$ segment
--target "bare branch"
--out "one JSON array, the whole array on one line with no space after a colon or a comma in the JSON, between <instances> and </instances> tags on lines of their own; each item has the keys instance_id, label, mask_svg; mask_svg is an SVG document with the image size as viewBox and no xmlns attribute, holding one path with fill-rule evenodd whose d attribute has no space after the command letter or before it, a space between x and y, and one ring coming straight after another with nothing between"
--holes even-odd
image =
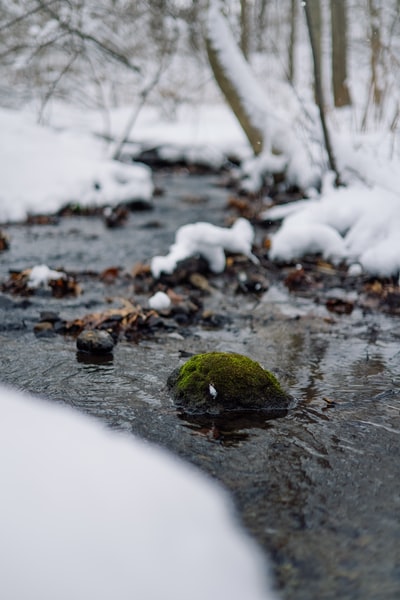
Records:
<instances>
[{"instance_id":1,"label":"bare branch","mask_svg":"<svg viewBox=\"0 0 400 600\"><path fill-rule=\"evenodd\" d=\"M37 6L37 7L15 18L1 26L0 27L0 33L4 30L12 27L16 24L28 18L34 14L41 11L44 8L41 6ZM51 6L49 5L56 3L54 2L58 2L58 0L52 0L45 5L47 6Z\"/></svg>"},{"instance_id":2,"label":"bare branch","mask_svg":"<svg viewBox=\"0 0 400 600\"><path fill-rule=\"evenodd\" d=\"M99 48L105 53L111 56L115 60L119 62L129 69L136 73L140 73L141 69L137 66L131 63L128 58L117 50L108 46L104 43L96 38L94 36L72 26L61 18L60 16L41 0L37 0L42 9L46 12L59 23L60 27L72 35L74 35L85 41L89 41Z\"/></svg>"},{"instance_id":3,"label":"bare branch","mask_svg":"<svg viewBox=\"0 0 400 600\"><path fill-rule=\"evenodd\" d=\"M45 96L41 105L38 118L38 122L41 123L42 121L44 111L47 104L51 98L55 91L58 85L64 76L70 69L75 61L79 56L80 52L76 52L70 59L55 79L51 84L45 95Z\"/></svg>"}]
</instances>

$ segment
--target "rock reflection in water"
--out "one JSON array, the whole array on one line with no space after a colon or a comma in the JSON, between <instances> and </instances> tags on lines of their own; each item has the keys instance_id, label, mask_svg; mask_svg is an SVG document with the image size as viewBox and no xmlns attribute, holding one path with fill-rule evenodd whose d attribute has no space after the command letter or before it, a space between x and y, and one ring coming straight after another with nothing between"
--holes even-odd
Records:
<instances>
[{"instance_id":1,"label":"rock reflection in water","mask_svg":"<svg viewBox=\"0 0 400 600\"><path fill-rule=\"evenodd\" d=\"M81 351L77 351L76 354L76 359L78 363L90 365L108 365L113 363L114 357L112 353L99 354L95 354Z\"/></svg>"},{"instance_id":2,"label":"rock reflection in water","mask_svg":"<svg viewBox=\"0 0 400 600\"><path fill-rule=\"evenodd\" d=\"M276 410L274 411L251 411L229 412L218 415L195 415L179 411L178 416L183 422L184 427L188 428L196 434L203 436L211 442L215 442L225 446L231 446L238 445L250 437L253 429L268 429L270 426L269 421L284 417L288 414L288 410Z\"/></svg>"}]
</instances>

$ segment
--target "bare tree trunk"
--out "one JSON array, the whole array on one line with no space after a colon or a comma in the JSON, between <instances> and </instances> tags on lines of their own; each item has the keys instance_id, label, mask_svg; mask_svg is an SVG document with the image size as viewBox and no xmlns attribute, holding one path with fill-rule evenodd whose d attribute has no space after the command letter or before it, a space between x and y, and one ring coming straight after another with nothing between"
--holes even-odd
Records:
<instances>
[{"instance_id":1,"label":"bare tree trunk","mask_svg":"<svg viewBox=\"0 0 400 600\"><path fill-rule=\"evenodd\" d=\"M306 16L309 12L309 17L312 23L312 32L314 43L314 47L313 54L315 54L315 59L318 63L318 70L321 81L323 76L322 67L322 20L320 0L307 0L303 6L306 8ZM314 95L317 105L318 101L316 85L316 81L314 81Z\"/></svg>"},{"instance_id":2,"label":"bare tree trunk","mask_svg":"<svg viewBox=\"0 0 400 600\"><path fill-rule=\"evenodd\" d=\"M261 153L263 146L263 132L253 125L248 114L247 114L237 90L226 74L220 60L219 53L214 48L210 40L206 37L206 45L209 62L213 72L215 79L225 98L234 113L247 137L255 155Z\"/></svg>"},{"instance_id":3,"label":"bare tree trunk","mask_svg":"<svg viewBox=\"0 0 400 600\"><path fill-rule=\"evenodd\" d=\"M339 107L346 106L351 104L351 100L349 90L347 84L347 27L346 0L330 0L331 24L332 56L332 83L334 102L334 106Z\"/></svg>"},{"instance_id":4,"label":"bare tree trunk","mask_svg":"<svg viewBox=\"0 0 400 600\"><path fill-rule=\"evenodd\" d=\"M315 93L321 121L322 130L330 168L336 174L336 185L340 185L341 181L339 172L337 168L335 157L333 151L329 133L327 126L325 117L324 100L321 76L321 67L320 60L321 56L318 52L314 35L314 25L312 19L312 12L311 7L315 2L306 1L303 5L305 12L313 60Z\"/></svg>"},{"instance_id":5,"label":"bare tree trunk","mask_svg":"<svg viewBox=\"0 0 400 600\"><path fill-rule=\"evenodd\" d=\"M378 73L381 56L382 47L379 22L380 24L380 11L375 0L369 0L369 6L371 29L370 35L371 43L371 78L372 96L375 106L380 106L382 101L383 91L379 80Z\"/></svg>"},{"instance_id":6,"label":"bare tree trunk","mask_svg":"<svg viewBox=\"0 0 400 600\"><path fill-rule=\"evenodd\" d=\"M290 83L293 84L295 75L295 56L296 40L297 18L297 7L298 5L297 0L291 0L290 23L290 32L288 54L288 78Z\"/></svg>"}]
</instances>

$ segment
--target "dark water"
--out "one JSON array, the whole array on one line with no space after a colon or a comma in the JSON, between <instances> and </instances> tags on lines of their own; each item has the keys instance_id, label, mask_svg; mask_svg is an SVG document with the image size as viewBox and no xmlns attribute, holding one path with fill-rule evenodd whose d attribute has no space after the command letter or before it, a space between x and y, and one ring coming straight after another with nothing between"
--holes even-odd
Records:
<instances>
[{"instance_id":1,"label":"dark water","mask_svg":"<svg viewBox=\"0 0 400 600\"><path fill-rule=\"evenodd\" d=\"M379 315L364 316L357 310L332 322L325 311L308 300L289 297L284 290L273 286L260 301L247 296L228 297L218 288L205 301L205 307L230 316L230 322L218 331L195 327L183 335L179 329L136 344L121 342L115 348L113 360L102 363L84 362L77 356L74 339L61 337L36 338L31 330L43 308L59 311L67 319L108 306L104 299L120 295L131 298L134 290L109 287L93 280L86 283L84 295L72 300L56 300L45 295L32 297L27 308L19 298L0 297L0 379L98 417L114 428L131 431L168 448L223 482L232 492L245 525L261 543L272 560L282 599L335 599L392 600L400 598L400 465L399 320ZM202 219L223 224L226 192L212 186L213 179L163 174L160 178L168 193L156 199L154 212L133 214L126 228L108 231L98 219L63 219L57 227L8 227L12 242L10 251L0 255L0 278L5 280L9 268L20 269L42 262L71 270L100 269L116 264L129 269L138 261L148 261L153 254L166 253L177 225ZM184 360L185 353L214 350L236 351L248 355L275 373L299 402L286 417L274 420L188 421L177 414L165 386L168 374Z\"/></svg>"}]
</instances>

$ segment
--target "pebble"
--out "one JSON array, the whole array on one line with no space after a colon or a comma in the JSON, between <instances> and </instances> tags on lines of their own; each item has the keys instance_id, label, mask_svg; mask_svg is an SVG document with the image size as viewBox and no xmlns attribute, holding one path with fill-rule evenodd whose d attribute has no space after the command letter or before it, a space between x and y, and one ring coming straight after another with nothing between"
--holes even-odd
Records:
<instances>
[{"instance_id":1,"label":"pebble","mask_svg":"<svg viewBox=\"0 0 400 600\"><path fill-rule=\"evenodd\" d=\"M114 340L108 332L101 330L85 330L77 337L77 347L79 351L96 354L104 354L112 352L114 345Z\"/></svg>"}]
</instances>

